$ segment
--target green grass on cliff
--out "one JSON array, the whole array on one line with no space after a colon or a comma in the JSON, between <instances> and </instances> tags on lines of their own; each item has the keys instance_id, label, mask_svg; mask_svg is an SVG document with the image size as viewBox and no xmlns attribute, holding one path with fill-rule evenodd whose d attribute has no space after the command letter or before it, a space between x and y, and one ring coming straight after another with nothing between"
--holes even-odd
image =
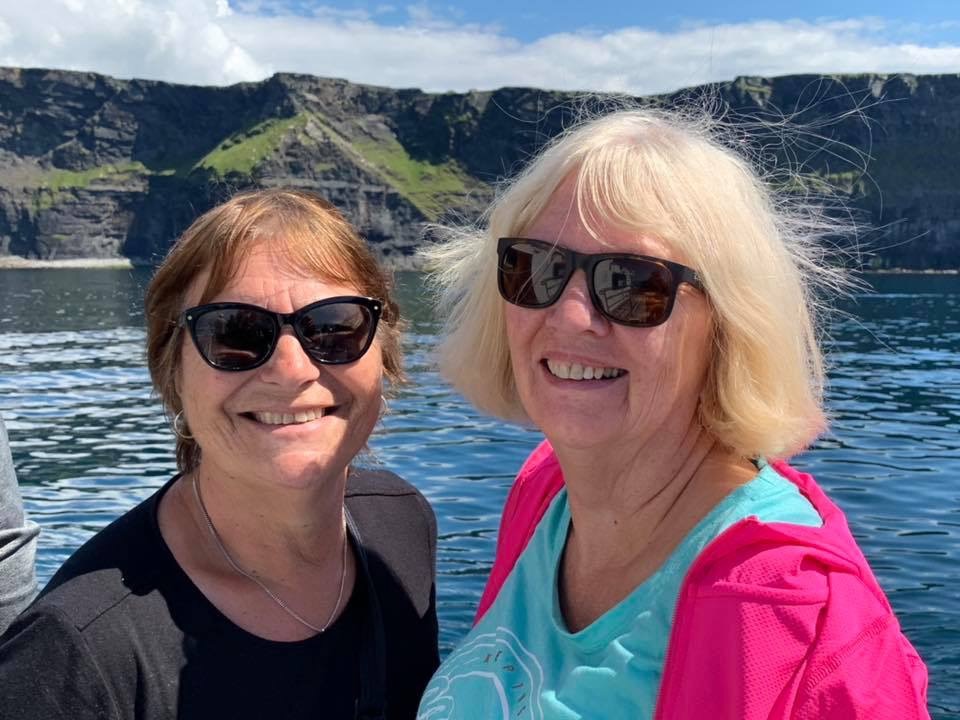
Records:
<instances>
[{"instance_id":1,"label":"green grass on cliff","mask_svg":"<svg viewBox=\"0 0 960 720\"><path fill-rule=\"evenodd\" d=\"M37 209L45 209L53 206L61 192L73 189L84 189L99 181L109 181L115 183L124 183L132 177L150 174L148 169L140 161L100 166L80 171L57 169L47 171L35 177L37 191L34 197L34 202Z\"/></svg>"},{"instance_id":2,"label":"green grass on cliff","mask_svg":"<svg viewBox=\"0 0 960 720\"><path fill-rule=\"evenodd\" d=\"M864 172L860 170L849 170L847 171L827 173L823 176L831 187L849 196L862 196L867 190L867 181L864 177Z\"/></svg>"},{"instance_id":3,"label":"green grass on cliff","mask_svg":"<svg viewBox=\"0 0 960 720\"><path fill-rule=\"evenodd\" d=\"M39 179L39 187L54 193L69 189L80 189L88 187L94 182L100 180L107 180L123 182L133 175L150 174L147 169L140 161L120 164L100 166L81 171L76 171L57 169L46 172Z\"/></svg>"},{"instance_id":4,"label":"green grass on cliff","mask_svg":"<svg viewBox=\"0 0 960 720\"><path fill-rule=\"evenodd\" d=\"M818 169L794 179L787 185L787 189L799 193L811 192L817 196L831 197L837 195L856 198L865 195L872 187L869 178L862 170L856 169L834 172Z\"/></svg>"},{"instance_id":5,"label":"green grass on cliff","mask_svg":"<svg viewBox=\"0 0 960 720\"><path fill-rule=\"evenodd\" d=\"M242 132L232 135L194 165L194 169L203 168L212 170L222 177L232 174L251 175L259 164L279 149L284 138L292 131L303 128L309 117L305 112L290 118L271 119L260 123Z\"/></svg>"},{"instance_id":6,"label":"green grass on cliff","mask_svg":"<svg viewBox=\"0 0 960 720\"><path fill-rule=\"evenodd\" d=\"M412 158L395 138L383 139L366 139L352 143L354 149L394 187L430 220L436 220L447 206L446 197L450 195L461 195L467 192L466 176L455 163L435 164Z\"/></svg>"},{"instance_id":7,"label":"green grass on cliff","mask_svg":"<svg viewBox=\"0 0 960 720\"><path fill-rule=\"evenodd\" d=\"M430 221L436 220L449 205L450 195L462 195L470 189L470 177L453 162L438 164L412 158L401 143L393 136L372 137L368 132L358 133L363 136L358 139L348 138L338 130L323 116L315 113L310 118L321 131L347 155L359 161L419 210Z\"/></svg>"},{"instance_id":8,"label":"green grass on cliff","mask_svg":"<svg viewBox=\"0 0 960 720\"><path fill-rule=\"evenodd\" d=\"M343 131L335 128L332 122L321 114L304 112L289 118L270 119L233 134L200 159L186 162L172 168L148 168L140 162L101 166L82 171L56 170L46 172L34 180L38 190L34 199L38 210L54 206L61 191L89 186L100 181L122 182L133 176L170 175L185 177L193 171L205 169L222 178L232 175L251 176L264 161L281 149L285 139L295 136L306 142L313 140L305 129L310 122L359 165L365 168L408 201L429 220L437 220L456 198L468 192L476 184L455 162L435 163L413 158L399 141L387 131L360 127L356 133L351 126ZM335 163L319 160L313 165L316 173L334 170Z\"/></svg>"}]
</instances>

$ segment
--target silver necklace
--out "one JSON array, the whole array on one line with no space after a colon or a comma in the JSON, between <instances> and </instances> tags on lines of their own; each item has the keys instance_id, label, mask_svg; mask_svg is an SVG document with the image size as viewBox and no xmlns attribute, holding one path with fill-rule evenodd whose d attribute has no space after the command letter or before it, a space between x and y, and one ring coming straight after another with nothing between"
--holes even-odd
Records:
<instances>
[{"instance_id":1,"label":"silver necklace","mask_svg":"<svg viewBox=\"0 0 960 720\"><path fill-rule=\"evenodd\" d=\"M291 608L256 576L240 567L226 549L214 526L200 493L195 474L191 479L195 497L211 536L224 558L234 571L253 582L282 609L291 617L303 625L317 633L324 633L333 621L342 601L345 583L347 554L347 540L344 536L342 563L337 600L335 605L325 624L321 627L317 627L308 621Z\"/></svg>"}]
</instances>

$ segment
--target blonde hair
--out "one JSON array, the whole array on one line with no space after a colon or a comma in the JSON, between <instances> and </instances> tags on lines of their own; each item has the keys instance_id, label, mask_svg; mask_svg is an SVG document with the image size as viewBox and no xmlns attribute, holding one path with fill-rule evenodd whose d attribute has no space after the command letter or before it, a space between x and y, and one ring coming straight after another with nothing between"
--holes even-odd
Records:
<instances>
[{"instance_id":1,"label":"blonde hair","mask_svg":"<svg viewBox=\"0 0 960 720\"><path fill-rule=\"evenodd\" d=\"M151 280L145 296L147 328L147 362L153 385L170 417L174 417L184 409L176 386L181 364L181 344L186 335L179 323L187 294L198 277L208 272L199 300L200 305L213 299L239 272L245 259L259 243L269 241L289 267L330 282L354 286L360 294L378 298L384 303L377 334L380 343L384 375L395 384L403 381L400 312L391 294L391 278L377 262L364 240L334 206L316 194L299 190L271 189L239 194L198 218L179 238ZM177 467L184 473L199 465L201 450L188 432L177 433Z\"/></svg>"},{"instance_id":2,"label":"blonde hair","mask_svg":"<svg viewBox=\"0 0 960 720\"><path fill-rule=\"evenodd\" d=\"M806 447L827 426L823 407L824 363L817 338L818 288L844 286L844 271L825 265L819 239L845 229L842 223L827 218L819 205L774 189L760 177L745 153L720 140L724 128L704 112L689 114L652 109L619 110L580 123L560 135L536 156L518 176L503 186L486 214L486 228L440 228L435 231L442 241L425 251L437 293L437 309L446 316L445 334L439 350L441 372L478 409L512 421L529 421L517 396L506 339L503 306L496 284L496 242L498 237L523 235L565 179L574 177L576 209L588 230L602 240L593 228L609 224L659 238L677 251L703 280L715 324L713 355L700 399L700 421L719 441L745 457L786 457Z\"/></svg>"}]
</instances>

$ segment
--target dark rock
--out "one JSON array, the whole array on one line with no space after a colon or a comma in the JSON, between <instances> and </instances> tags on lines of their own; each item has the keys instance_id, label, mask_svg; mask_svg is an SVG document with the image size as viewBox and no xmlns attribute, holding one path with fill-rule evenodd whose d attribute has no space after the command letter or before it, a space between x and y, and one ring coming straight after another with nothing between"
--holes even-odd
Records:
<instances>
[{"instance_id":1,"label":"dark rock","mask_svg":"<svg viewBox=\"0 0 960 720\"><path fill-rule=\"evenodd\" d=\"M0 68L0 253L40 258L112 257L158 260L178 234L200 213L240 189L282 184L320 191L345 212L384 258L409 258L421 241L423 223L451 217L476 218L491 198L493 183L517 171L531 154L575 120L585 107L580 95L516 87L487 92L429 94L415 89L396 90L298 74L278 74L263 82L221 87L196 87L55 70ZM839 208L869 225L866 260L875 267L960 268L960 75L924 76L861 75L834 77L741 78L714 88L697 88L654 99L660 103L703 106L704 98L733 124L747 124L754 157L775 178L784 167L799 168L833 187ZM758 128L782 128L784 119L801 130L756 132ZM616 104L617 99L593 98L592 105Z\"/></svg>"}]
</instances>

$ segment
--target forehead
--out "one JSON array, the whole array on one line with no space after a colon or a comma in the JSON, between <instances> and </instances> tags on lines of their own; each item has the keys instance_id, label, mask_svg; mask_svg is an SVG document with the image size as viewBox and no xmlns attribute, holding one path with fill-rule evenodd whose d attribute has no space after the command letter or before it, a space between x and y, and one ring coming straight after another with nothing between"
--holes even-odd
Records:
<instances>
[{"instance_id":1,"label":"forehead","mask_svg":"<svg viewBox=\"0 0 960 720\"><path fill-rule=\"evenodd\" d=\"M286 252L282 245L261 242L251 247L236 267L236 271L228 276L219 275L214 268L208 267L198 274L186 294L185 303L186 307L202 303L224 301L248 302L283 311L281 307L272 308L278 303L292 309L326 297L345 294L357 294L356 286L346 280L334 277L332 273L323 273Z\"/></svg>"},{"instance_id":2,"label":"forehead","mask_svg":"<svg viewBox=\"0 0 960 720\"><path fill-rule=\"evenodd\" d=\"M669 243L642 229L603 219L604 212L582 206L578 201L575 179L567 179L559 185L544 207L523 234L529 237L558 244L580 252L591 253L626 253L651 256L680 262L684 260ZM583 217L584 212L591 216L589 220Z\"/></svg>"}]
</instances>

